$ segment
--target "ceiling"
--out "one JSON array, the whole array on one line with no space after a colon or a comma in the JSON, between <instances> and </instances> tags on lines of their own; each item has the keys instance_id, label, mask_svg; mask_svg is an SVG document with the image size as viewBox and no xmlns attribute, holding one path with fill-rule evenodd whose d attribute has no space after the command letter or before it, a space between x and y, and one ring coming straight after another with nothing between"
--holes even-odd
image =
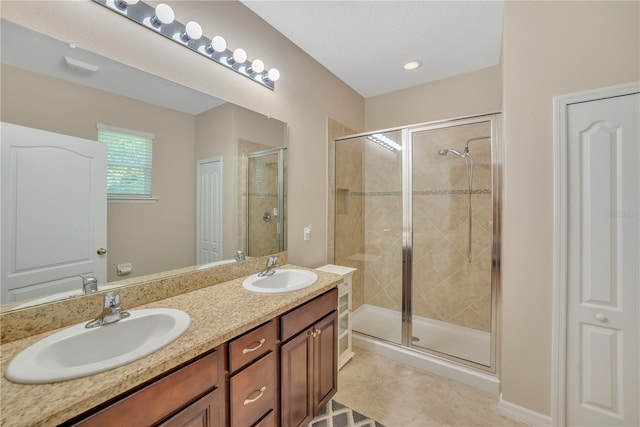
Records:
<instances>
[{"instance_id":1,"label":"ceiling","mask_svg":"<svg viewBox=\"0 0 640 427\"><path fill-rule=\"evenodd\" d=\"M367 0L345 1L272 1L240 0L245 5L361 95L366 98L469 72L499 64L501 48L503 1L379 1ZM422 66L412 71L403 70L403 65L410 60L422 60Z\"/></svg>"},{"instance_id":2,"label":"ceiling","mask_svg":"<svg viewBox=\"0 0 640 427\"><path fill-rule=\"evenodd\" d=\"M381 1L367 0L345 1L338 0L316 1L265 1L241 0L243 3L365 98L402 89L499 64L500 59L503 1ZM1 60L5 63L155 104L191 114L199 114L225 102L220 100L130 67L32 31L3 19L0 26ZM89 73L71 66L65 61L65 57L99 67L99 72ZM409 60L420 60L424 65L413 71L403 70L403 64Z\"/></svg>"}]
</instances>

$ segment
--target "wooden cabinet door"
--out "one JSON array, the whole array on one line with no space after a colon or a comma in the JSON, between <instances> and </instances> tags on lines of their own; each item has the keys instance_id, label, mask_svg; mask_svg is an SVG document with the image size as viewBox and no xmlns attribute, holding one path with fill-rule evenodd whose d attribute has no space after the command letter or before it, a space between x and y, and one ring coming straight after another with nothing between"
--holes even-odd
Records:
<instances>
[{"instance_id":1,"label":"wooden cabinet door","mask_svg":"<svg viewBox=\"0 0 640 427\"><path fill-rule=\"evenodd\" d=\"M313 410L310 395L313 378L312 373L313 362L311 328L302 332L281 347L281 418L283 427L294 426L305 426L313 419Z\"/></svg>"},{"instance_id":2,"label":"wooden cabinet door","mask_svg":"<svg viewBox=\"0 0 640 427\"><path fill-rule=\"evenodd\" d=\"M160 425L160 427L216 427L225 425L224 394L220 389L217 389L188 406L178 413Z\"/></svg>"},{"instance_id":3,"label":"wooden cabinet door","mask_svg":"<svg viewBox=\"0 0 640 427\"><path fill-rule=\"evenodd\" d=\"M338 318L337 311L335 311L314 325L313 350L313 387L312 402L315 415L337 392L337 333Z\"/></svg>"}]
</instances>

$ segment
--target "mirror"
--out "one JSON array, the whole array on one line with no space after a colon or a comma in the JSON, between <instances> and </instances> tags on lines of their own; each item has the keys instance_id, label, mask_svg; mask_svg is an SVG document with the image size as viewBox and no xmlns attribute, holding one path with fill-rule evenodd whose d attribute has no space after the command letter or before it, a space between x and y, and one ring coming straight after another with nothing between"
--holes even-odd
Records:
<instances>
[{"instance_id":1,"label":"mirror","mask_svg":"<svg viewBox=\"0 0 640 427\"><path fill-rule=\"evenodd\" d=\"M142 204L110 199L107 205L107 278L108 285L133 284L151 274L179 269L211 261L203 257L199 261L196 241L200 229L197 224L198 197L197 192L198 164L212 159L222 162L221 208L218 217L222 217L216 259L231 260L239 249L252 256L268 255L248 249L250 219L246 213L252 193L247 181L249 157L253 153L273 150L286 152L287 124L277 120L171 82L66 43L32 31L6 20L1 20L2 102L0 121L86 139L97 140L97 123L154 134L153 149L153 199ZM262 182L265 192L257 197L274 198L273 204L261 208L258 223L266 224L274 233L263 238L282 241L282 245L265 245L265 251L285 251L286 191L276 194ZM263 179L279 176L273 161L263 161L257 171ZM118 275L118 266L131 264L133 270L127 275ZM75 276L72 291L81 290L81 279ZM48 298L46 292L37 291L29 297ZM265 211L272 216L271 222L262 220ZM282 160L282 173L286 178L286 165ZM2 312L16 303L2 306Z\"/></svg>"}]
</instances>

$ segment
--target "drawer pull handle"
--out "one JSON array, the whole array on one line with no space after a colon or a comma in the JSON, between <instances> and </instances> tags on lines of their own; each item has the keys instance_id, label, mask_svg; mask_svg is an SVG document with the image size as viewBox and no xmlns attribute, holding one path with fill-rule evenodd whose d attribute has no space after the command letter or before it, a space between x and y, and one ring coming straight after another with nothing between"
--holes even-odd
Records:
<instances>
[{"instance_id":1,"label":"drawer pull handle","mask_svg":"<svg viewBox=\"0 0 640 427\"><path fill-rule=\"evenodd\" d=\"M253 347L248 347L244 349L243 348L242 354L246 354L257 350L262 347L262 346L266 341L265 337L264 339L263 337L258 343L257 341L257 345Z\"/></svg>"},{"instance_id":2,"label":"drawer pull handle","mask_svg":"<svg viewBox=\"0 0 640 427\"><path fill-rule=\"evenodd\" d=\"M259 390L255 390L252 394L257 393L255 392L260 393L254 398L248 398L244 400L243 405L247 406L246 405L254 402L261 398L266 390L266 386L264 386Z\"/></svg>"}]
</instances>

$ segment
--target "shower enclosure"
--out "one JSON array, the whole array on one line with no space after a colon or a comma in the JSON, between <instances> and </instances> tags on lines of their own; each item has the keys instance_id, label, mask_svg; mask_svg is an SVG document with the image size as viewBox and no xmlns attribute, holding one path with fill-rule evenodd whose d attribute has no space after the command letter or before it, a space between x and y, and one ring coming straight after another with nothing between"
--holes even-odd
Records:
<instances>
[{"instance_id":1,"label":"shower enclosure","mask_svg":"<svg viewBox=\"0 0 640 427\"><path fill-rule=\"evenodd\" d=\"M334 263L358 268L353 278L353 330L374 338L493 373L496 369L496 322L499 270L499 197L500 193L498 140L497 136L499 113L338 138L334 142L335 194L334 217Z\"/></svg>"},{"instance_id":2,"label":"shower enclosure","mask_svg":"<svg viewBox=\"0 0 640 427\"><path fill-rule=\"evenodd\" d=\"M257 257L284 251L286 238L285 233L286 226L285 197L286 192L285 165L285 147L253 152L243 155L243 165L241 169L241 182L244 188L240 212L244 212L240 229L244 231L245 235L239 237L244 241L238 246L244 249L247 256Z\"/></svg>"}]
</instances>

